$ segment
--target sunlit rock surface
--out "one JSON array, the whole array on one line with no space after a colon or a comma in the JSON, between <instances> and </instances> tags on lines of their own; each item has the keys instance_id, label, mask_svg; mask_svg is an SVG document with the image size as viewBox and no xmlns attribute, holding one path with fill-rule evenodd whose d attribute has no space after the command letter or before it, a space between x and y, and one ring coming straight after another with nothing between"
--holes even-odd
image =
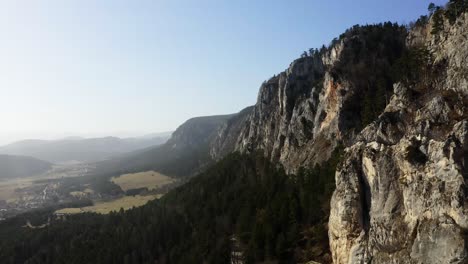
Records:
<instances>
[{"instance_id":1,"label":"sunlit rock surface","mask_svg":"<svg viewBox=\"0 0 468 264\"><path fill-rule=\"evenodd\" d=\"M409 45L423 44L428 47L434 59L433 65L445 65L440 75L427 85L414 87L398 84L394 86L394 94L384 113L358 135L356 142L346 150L344 162L336 174L336 190L332 198L329 225L330 244L334 263L467 263L467 232L468 226L465 182L468 176L468 16L464 14L453 26L446 25L444 32L434 38L428 29L419 29L408 36Z\"/></svg>"}]
</instances>

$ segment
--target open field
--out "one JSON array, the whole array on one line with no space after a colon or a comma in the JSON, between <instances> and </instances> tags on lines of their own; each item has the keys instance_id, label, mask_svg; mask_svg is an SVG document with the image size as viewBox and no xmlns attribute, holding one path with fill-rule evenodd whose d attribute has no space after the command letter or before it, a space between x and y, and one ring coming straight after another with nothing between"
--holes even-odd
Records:
<instances>
[{"instance_id":1,"label":"open field","mask_svg":"<svg viewBox=\"0 0 468 264\"><path fill-rule=\"evenodd\" d=\"M121 208L125 210L131 209L133 207L138 207L143 205L152 200L160 198L163 194L153 194L151 195L145 195L125 196L114 200L102 201L97 201L94 205L80 208L65 208L54 212L57 214L74 214L88 212L92 212L102 214L107 214L113 211L119 211ZM154 171L146 171L148 172L143 172L127 174L122 175L118 177L114 177L110 180L119 186L124 191L135 189L147 188L149 190L155 190L167 186L176 182L174 179ZM72 195L77 196L84 195L84 192L73 192Z\"/></svg>"},{"instance_id":2,"label":"open field","mask_svg":"<svg viewBox=\"0 0 468 264\"><path fill-rule=\"evenodd\" d=\"M93 200L95 205L78 208L66 208L56 213L71 214L85 212L93 212L106 214L112 211L118 211L121 207L125 210L135 207L141 206L152 200L159 198L169 190L178 184L177 180L171 178L156 172L152 171L129 174L125 174L110 180L116 184L125 192L132 190L123 198L119 188L118 193L103 193L99 192L99 186L91 183L67 181L67 177L75 177L84 176L89 168L88 165L73 165L59 165L43 175L25 178L4 180L0 181L0 209L4 210L0 214L0 218L6 218L28 210L57 204L58 203L70 203L83 200ZM141 195L131 196L134 194L139 194ZM148 191L144 190L146 187Z\"/></svg>"},{"instance_id":3,"label":"open field","mask_svg":"<svg viewBox=\"0 0 468 264\"><path fill-rule=\"evenodd\" d=\"M174 182L174 179L157 172L153 171L148 171L146 172L142 172L129 174L125 174L118 177L112 177L111 181L120 186L122 190L127 191L132 189L147 188L150 190L156 189L172 183Z\"/></svg>"},{"instance_id":4,"label":"open field","mask_svg":"<svg viewBox=\"0 0 468 264\"><path fill-rule=\"evenodd\" d=\"M16 179L0 181L0 200L4 200L8 202L13 201L17 199L21 196L21 194L14 191L17 189L28 187L32 185L35 179L36 181L37 179L28 178L26 179Z\"/></svg>"},{"instance_id":5,"label":"open field","mask_svg":"<svg viewBox=\"0 0 468 264\"><path fill-rule=\"evenodd\" d=\"M161 197L161 195L155 195L141 196L137 195L135 196L126 196L115 200L103 202L98 202L94 205L80 208L66 208L59 210L54 213L59 214L74 214L88 212L92 212L102 214L107 214L113 211L118 211L122 208L125 210L131 209L133 207L138 207L144 205L150 201Z\"/></svg>"}]
</instances>

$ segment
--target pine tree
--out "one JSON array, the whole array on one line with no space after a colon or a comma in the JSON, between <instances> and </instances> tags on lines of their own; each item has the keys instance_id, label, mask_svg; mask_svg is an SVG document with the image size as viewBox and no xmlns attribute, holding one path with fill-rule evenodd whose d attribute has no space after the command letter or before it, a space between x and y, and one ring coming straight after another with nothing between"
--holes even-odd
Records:
<instances>
[{"instance_id":1,"label":"pine tree","mask_svg":"<svg viewBox=\"0 0 468 264\"><path fill-rule=\"evenodd\" d=\"M435 4L431 2L428 7L428 10L431 15L435 12L436 8L436 5Z\"/></svg>"},{"instance_id":2,"label":"pine tree","mask_svg":"<svg viewBox=\"0 0 468 264\"><path fill-rule=\"evenodd\" d=\"M437 6L436 10L433 15L433 22L431 34L433 35L437 35L438 34L442 31L444 27L443 22L443 10L438 7Z\"/></svg>"}]
</instances>

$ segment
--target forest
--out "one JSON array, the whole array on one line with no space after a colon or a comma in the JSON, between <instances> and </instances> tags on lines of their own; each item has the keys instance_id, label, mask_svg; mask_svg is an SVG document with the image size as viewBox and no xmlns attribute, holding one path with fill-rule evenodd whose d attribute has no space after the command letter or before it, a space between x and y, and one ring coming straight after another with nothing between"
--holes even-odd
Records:
<instances>
[{"instance_id":1,"label":"forest","mask_svg":"<svg viewBox=\"0 0 468 264\"><path fill-rule=\"evenodd\" d=\"M151 202L143 207L102 215L88 213L73 216L53 217L50 210L31 212L3 222L0 227L0 262L6 263L156 263L221 263L229 263L233 237L237 238L247 263L270 260L279 263L299 262L312 259L329 262L327 227L326 229L329 202L334 186L334 172L342 154L341 147L327 163L312 169L302 169L295 175L287 175L283 169L271 163L260 155L243 155L236 153L230 155L188 183L176 189L160 200ZM22 227L28 221L37 224L48 222L47 226L41 229L30 229Z\"/></svg>"}]
</instances>

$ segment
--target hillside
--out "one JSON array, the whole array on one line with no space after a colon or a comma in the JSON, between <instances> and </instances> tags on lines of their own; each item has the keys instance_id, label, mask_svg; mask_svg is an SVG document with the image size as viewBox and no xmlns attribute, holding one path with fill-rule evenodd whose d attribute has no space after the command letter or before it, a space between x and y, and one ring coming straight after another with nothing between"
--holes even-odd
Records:
<instances>
[{"instance_id":1,"label":"hillside","mask_svg":"<svg viewBox=\"0 0 468 264\"><path fill-rule=\"evenodd\" d=\"M331 258L327 248L328 240L325 226L327 217L329 199L333 189L333 171L339 159L334 159L321 168L310 170L303 170L297 175L298 181L286 175L284 171L268 161L260 155L247 155L231 154L183 186L175 190L159 201L155 201L136 209L103 215L86 214L71 216L64 221L60 219L52 219L49 227L31 232L21 227L26 218L37 224L47 221L48 211L31 213L0 223L0 260L4 263L60 263L66 259L78 263L120 263L127 259L132 259L133 263L151 263L156 260L161 263L212 263L229 263L231 249L230 240L233 234L237 236L250 263L270 259L277 259L285 263L294 263L312 258L327 261ZM16 244L28 241L25 246L14 249Z\"/></svg>"},{"instance_id":2,"label":"hillside","mask_svg":"<svg viewBox=\"0 0 468 264\"><path fill-rule=\"evenodd\" d=\"M29 157L21 156L0 155L0 180L3 179L25 177L36 176L46 172L52 168L52 164L44 161Z\"/></svg>"},{"instance_id":3,"label":"hillside","mask_svg":"<svg viewBox=\"0 0 468 264\"><path fill-rule=\"evenodd\" d=\"M0 153L11 155L20 155L29 156L55 163L72 162L93 162L107 159L114 156L141 149L162 144L167 140L167 134L163 137L126 138L109 137L84 139L82 138L71 138L60 140L54 140L50 141L44 140L26 140L13 143L0 148Z\"/></svg>"},{"instance_id":4,"label":"hillside","mask_svg":"<svg viewBox=\"0 0 468 264\"><path fill-rule=\"evenodd\" d=\"M153 170L160 172L166 175L178 177L192 176L202 171L208 166L215 162L215 156L210 154L210 150L224 127L233 127L242 121L252 108L247 108L238 114L202 117L193 118L187 121L183 124L173 133L171 138L163 145L140 150L126 155L103 162L97 163L97 168L90 174L101 176L113 176L126 173ZM226 141L222 143L227 149L230 145L232 152L234 144L231 142ZM225 155L231 151L225 151Z\"/></svg>"}]
</instances>

